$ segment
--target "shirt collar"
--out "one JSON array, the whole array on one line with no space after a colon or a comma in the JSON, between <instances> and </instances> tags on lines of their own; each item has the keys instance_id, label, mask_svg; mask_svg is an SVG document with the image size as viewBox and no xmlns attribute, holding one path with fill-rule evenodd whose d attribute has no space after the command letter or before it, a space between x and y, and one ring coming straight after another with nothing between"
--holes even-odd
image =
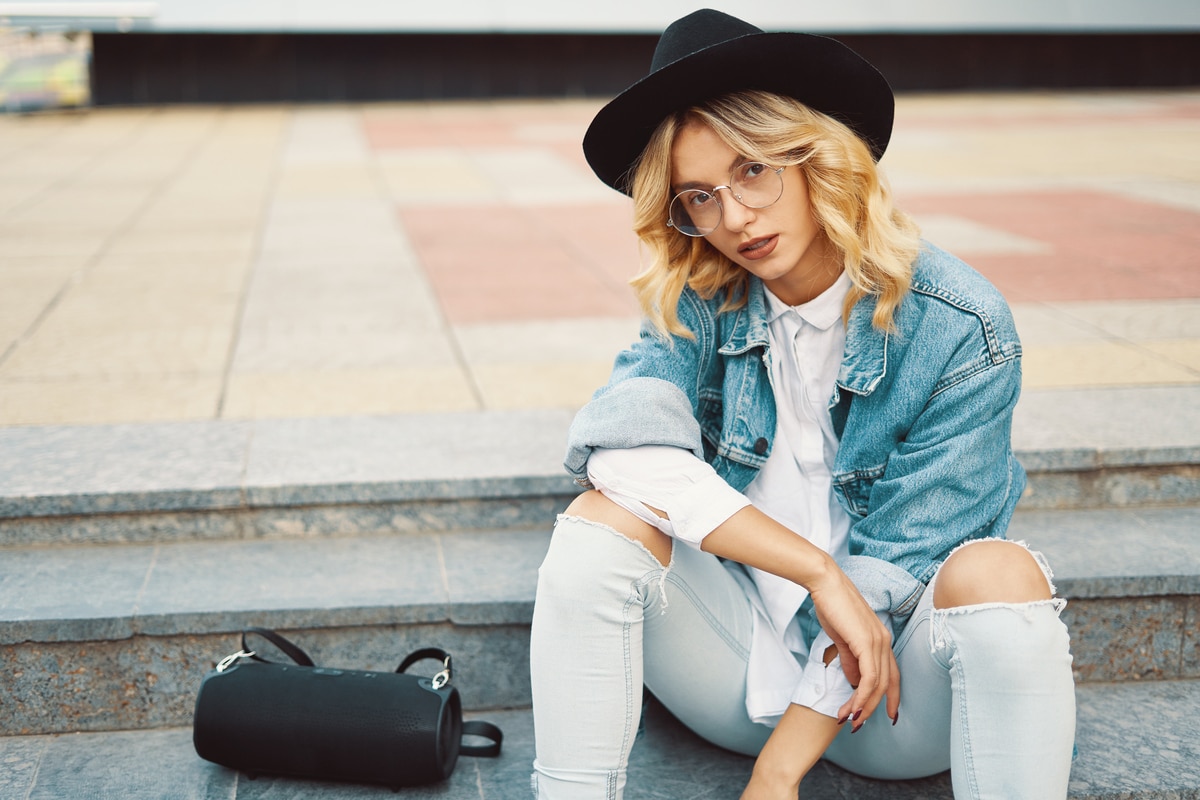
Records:
<instances>
[{"instance_id":1,"label":"shirt collar","mask_svg":"<svg viewBox=\"0 0 1200 800\"><path fill-rule=\"evenodd\" d=\"M827 330L842 318L844 303L852 284L848 274L843 270L833 284L820 295L808 302L797 306L789 306L776 296L764 285L768 314L768 325L789 313L793 313L810 325L822 330Z\"/></svg>"}]
</instances>

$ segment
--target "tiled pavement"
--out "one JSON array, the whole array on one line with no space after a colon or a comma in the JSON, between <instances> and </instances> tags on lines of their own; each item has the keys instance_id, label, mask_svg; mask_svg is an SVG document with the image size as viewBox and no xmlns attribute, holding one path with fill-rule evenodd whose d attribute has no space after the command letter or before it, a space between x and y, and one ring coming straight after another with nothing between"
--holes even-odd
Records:
<instances>
[{"instance_id":1,"label":"tiled pavement","mask_svg":"<svg viewBox=\"0 0 1200 800\"><path fill-rule=\"evenodd\" d=\"M604 379L614 351L636 331L635 306L625 282L637 270L638 250L628 233L628 203L589 174L577 143L598 101L568 101L299 107L111 109L0 120L0 426L328 416L462 410L578 407ZM1200 384L1200 121L1200 93L1174 92L901 96L895 138L883 163L900 198L934 242L959 254L990 277L1013 302L1027 350L1026 389Z\"/></svg>"}]
</instances>

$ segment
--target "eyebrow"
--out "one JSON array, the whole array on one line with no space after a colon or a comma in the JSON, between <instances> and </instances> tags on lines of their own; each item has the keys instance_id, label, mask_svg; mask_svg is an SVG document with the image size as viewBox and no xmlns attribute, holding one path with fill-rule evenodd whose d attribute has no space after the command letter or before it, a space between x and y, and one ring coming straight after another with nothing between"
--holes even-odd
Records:
<instances>
[{"instance_id":1,"label":"eyebrow","mask_svg":"<svg viewBox=\"0 0 1200 800\"><path fill-rule=\"evenodd\" d=\"M677 193L684 191L694 189L704 189L706 184L695 181L691 181L680 184L671 186L672 193ZM731 173L740 165L752 161L748 157L740 155L736 155L727 170ZM711 189L716 185L709 185L706 189Z\"/></svg>"}]
</instances>

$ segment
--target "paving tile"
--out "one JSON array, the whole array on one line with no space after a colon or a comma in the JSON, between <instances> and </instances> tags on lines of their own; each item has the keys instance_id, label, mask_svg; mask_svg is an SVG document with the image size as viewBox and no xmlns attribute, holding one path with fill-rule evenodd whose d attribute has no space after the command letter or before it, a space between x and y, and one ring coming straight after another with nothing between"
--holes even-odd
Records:
<instances>
[{"instance_id":1,"label":"paving tile","mask_svg":"<svg viewBox=\"0 0 1200 800\"><path fill-rule=\"evenodd\" d=\"M389 196L395 203L420 207L430 205L460 205L486 203L500 198L501 187L476 163L460 150L446 148L443 142L426 148L386 154L380 157L380 173L387 187Z\"/></svg>"},{"instance_id":2,"label":"paving tile","mask_svg":"<svg viewBox=\"0 0 1200 800\"><path fill-rule=\"evenodd\" d=\"M107 377L7 379L0 373L0 425L57 425L76 424L145 423L212 419L216 416L222 389L221 374L199 375L156 375Z\"/></svg>"},{"instance_id":3,"label":"paving tile","mask_svg":"<svg viewBox=\"0 0 1200 800\"><path fill-rule=\"evenodd\" d=\"M220 326L192 325L169 329L141 330L110 325L103 323L74 325L71 319L48 320L29 338L21 342L0 369L0 379L8 380L170 378L216 376L218 380L226 365L233 333L231 322Z\"/></svg>"},{"instance_id":4,"label":"paving tile","mask_svg":"<svg viewBox=\"0 0 1200 800\"><path fill-rule=\"evenodd\" d=\"M1200 242L1195 214L1102 193L1060 192L913 197L905 201L913 214L949 211L992 227L1049 244L1054 250L1051 254L1012 256L982 255L972 258L970 263L991 279L1010 300L1076 300L1173 298L1197 296L1200 287L1183 267Z\"/></svg>"},{"instance_id":5,"label":"paving tile","mask_svg":"<svg viewBox=\"0 0 1200 800\"><path fill-rule=\"evenodd\" d=\"M405 368L332 365L327 368L316 368L310 363L281 372L257 372L248 367L228 376L220 412L222 420L405 414L425 412L470 411L482 407L475 389L464 371L452 365ZM204 416L215 416L211 410Z\"/></svg>"},{"instance_id":6,"label":"paving tile","mask_svg":"<svg viewBox=\"0 0 1200 800\"><path fill-rule=\"evenodd\" d=\"M1102 302L1054 302L1043 304L1049 309L1073 320L1081 321L1113 337L1140 343L1165 341L1200 339L1200 299L1181 298L1168 300L1143 301L1133 300L1117 300Z\"/></svg>"},{"instance_id":7,"label":"paving tile","mask_svg":"<svg viewBox=\"0 0 1200 800\"><path fill-rule=\"evenodd\" d=\"M606 360L535 364L529 363L476 365L470 369L483 401L483 406L490 410L512 410L530 408L559 408L577 410L587 403L595 391L606 384L612 369L612 360Z\"/></svg>"},{"instance_id":8,"label":"paving tile","mask_svg":"<svg viewBox=\"0 0 1200 800\"><path fill-rule=\"evenodd\" d=\"M45 737L0 737L0 798L19 798L23 800L28 796L29 789L35 779L49 740ZM0 708L5 702L0 699Z\"/></svg>"},{"instance_id":9,"label":"paving tile","mask_svg":"<svg viewBox=\"0 0 1200 800\"><path fill-rule=\"evenodd\" d=\"M1053 250L1048 243L1031 239L984 225L966 218L944 213L920 214L916 219L920 227L922 237L937 244L941 249L954 253L964 259L983 254L1041 254Z\"/></svg>"},{"instance_id":10,"label":"paving tile","mask_svg":"<svg viewBox=\"0 0 1200 800\"><path fill-rule=\"evenodd\" d=\"M637 340L641 323L635 315L618 318L600 318L557 320L533 320L456 326L453 332L465 359L471 365L549 364L580 361L612 361L618 352Z\"/></svg>"},{"instance_id":11,"label":"paving tile","mask_svg":"<svg viewBox=\"0 0 1200 800\"><path fill-rule=\"evenodd\" d=\"M1022 363L1022 384L1025 389L1043 389L1192 384L1200 384L1200 373L1170 355L1172 348L1161 346L1140 346L1110 341L1096 344L1048 345L1029 345L1024 348ZM1192 349L1200 356L1200 341L1193 346L1176 348L1177 352L1186 357Z\"/></svg>"},{"instance_id":12,"label":"paving tile","mask_svg":"<svg viewBox=\"0 0 1200 800\"><path fill-rule=\"evenodd\" d=\"M455 324L536 318L551 319L594 316L628 316L631 302L627 288L597 274L579 261L573 244L554 228L540 224L536 210L497 206L404 209L400 215L448 319ZM469 234L448 238L445 231L458 230L462 216L478 218Z\"/></svg>"},{"instance_id":13,"label":"paving tile","mask_svg":"<svg viewBox=\"0 0 1200 800\"><path fill-rule=\"evenodd\" d=\"M168 797L180 800L229 800L234 797L238 782L234 774L217 768L197 758L191 748L190 729L55 737L49 738L37 778L25 800L47 800L71 797L121 800L161 800Z\"/></svg>"}]
</instances>

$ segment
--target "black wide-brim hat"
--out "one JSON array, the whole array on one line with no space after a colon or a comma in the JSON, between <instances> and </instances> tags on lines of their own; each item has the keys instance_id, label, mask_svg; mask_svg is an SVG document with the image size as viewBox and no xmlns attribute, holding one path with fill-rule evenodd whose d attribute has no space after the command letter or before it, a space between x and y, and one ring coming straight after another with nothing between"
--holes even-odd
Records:
<instances>
[{"instance_id":1,"label":"black wide-brim hat","mask_svg":"<svg viewBox=\"0 0 1200 800\"><path fill-rule=\"evenodd\" d=\"M878 162L890 141L894 115L894 96L885 78L867 61L838 40L818 35L790 32L767 33L748 23L718 11L704 8L674 22L663 33L655 49L649 73L600 109L586 132L582 145L589 164L602 182L628 195L631 169L660 123L669 115L729 93L744 90L761 90L788 96L841 121L863 139Z\"/></svg>"}]
</instances>

